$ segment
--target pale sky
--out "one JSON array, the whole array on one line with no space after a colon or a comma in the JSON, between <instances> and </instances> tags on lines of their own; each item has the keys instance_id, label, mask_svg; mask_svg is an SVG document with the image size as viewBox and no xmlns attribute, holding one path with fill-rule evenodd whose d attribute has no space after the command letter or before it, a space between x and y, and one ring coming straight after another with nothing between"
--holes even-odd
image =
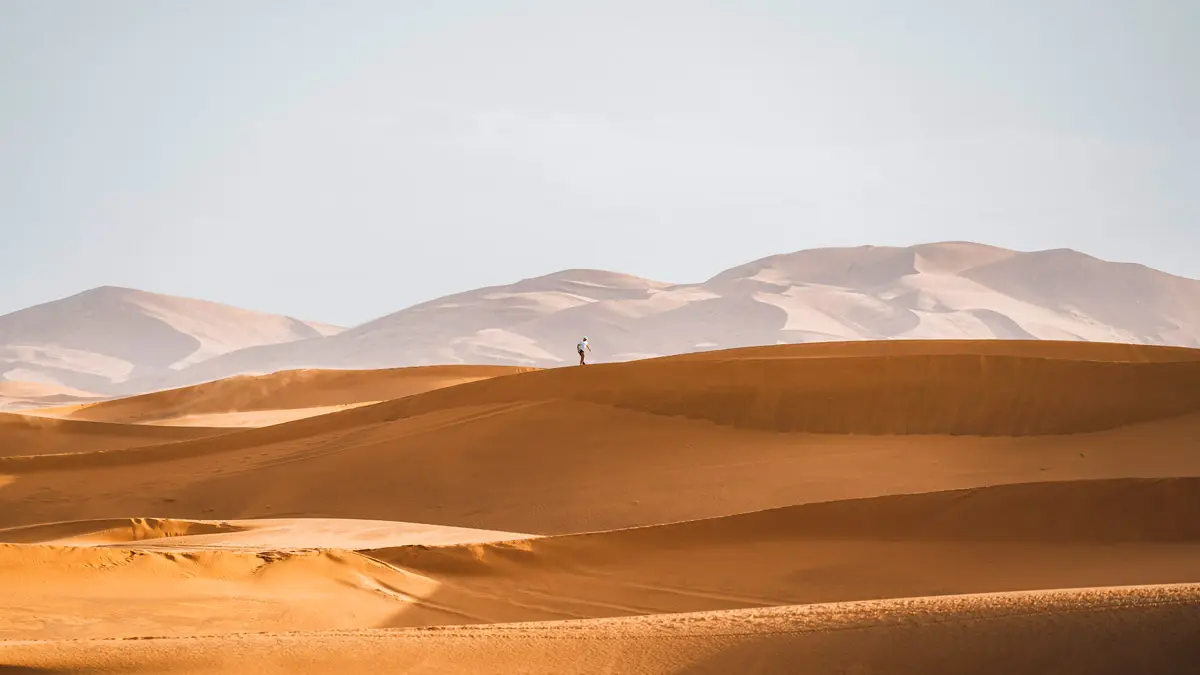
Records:
<instances>
[{"instance_id":1,"label":"pale sky","mask_svg":"<svg viewBox=\"0 0 1200 675\"><path fill-rule=\"evenodd\" d=\"M0 314L105 284L201 298L343 325L358 323L443 294L576 267L610 269L672 282L700 281L726 268L767 255L820 246L971 240L1025 250L1065 247L1197 278L1200 270L1200 3L1195 0L588 1L209 0L0 0Z\"/></svg>"}]
</instances>

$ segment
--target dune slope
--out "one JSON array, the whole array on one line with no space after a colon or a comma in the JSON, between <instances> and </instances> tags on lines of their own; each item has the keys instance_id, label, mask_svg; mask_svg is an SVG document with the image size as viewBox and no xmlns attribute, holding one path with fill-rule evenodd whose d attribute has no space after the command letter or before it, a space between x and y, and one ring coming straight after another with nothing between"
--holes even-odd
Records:
<instances>
[{"instance_id":1,"label":"dune slope","mask_svg":"<svg viewBox=\"0 0 1200 675\"><path fill-rule=\"evenodd\" d=\"M498 366L433 366L370 371L345 371L311 370L286 371L258 376L240 376L193 386L86 405L40 412L81 420L126 423L184 424L198 420L217 422L251 418L257 422L285 421L330 411L339 407L396 399L444 387L529 370L525 368ZM257 415L239 417L237 413L261 413Z\"/></svg>"},{"instance_id":2,"label":"dune slope","mask_svg":"<svg viewBox=\"0 0 1200 675\"><path fill-rule=\"evenodd\" d=\"M42 638L201 634L261 629L394 627L590 618L918 596L1054 588L1187 582L1200 565L1200 479L1121 480L1016 485L802 505L769 511L634 529L546 538L493 532L379 523L289 520L196 522L153 519L56 524L0 531L0 540L26 543L0 545L0 586L9 608L0 632ZM257 612L241 617L237 606L248 597L262 607L287 607L278 614ZM353 552L314 546L346 542L387 547ZM355 593L377 589L382 601L368 608ZM347 611L322 615L321 602L345 602ZM130 607L137 607L137 622L123 620ZM308 544L301 548L277 546L288 541ZM209 620L197 625L183 619L203 616ZM343 600L335 583L350 586Z\"/></svg>"},{"instance_id":3,"label":"dune slope","mask_svg":"<svg viewBox=\"0 0 1200 675\"><path fill-rule=\"evenodd\" d=\"M1046 342L1013 342L1000 354L990 342L975 356L960 342L947 355L904 353L908 346L899 342L893 356L878 356L881 345L871 345L867 356L793 358L798 348L781 349L779 358L685 357L607 366L532 372L475 382L306 420L166 445L68 455L0 458L0 474L12 477L0 491L0 526L150 513L193 519L299 516L395 520L544 534L625 527L708 517L814 501L1017 482L1134 476L1187 476L1200 474L1200 457L1192 449L1200 427L1200 361L1103 361L1081 344L1090 360L1045 357Z\"/></svg>"},{"instance_id":4,"label":"dune slope","mask_svg":"<svg viewBox=\"0 0 1200 675\"><path fill-rule=\"evenodd\" d=\"M1114 480L1005 485L965 490L817 503L711 519L633 529L516 541L446 547L411 546L367 552L371 556L441 582L433 601L459 612L442 620L460 624L465 616L488 622L581 618L963 593L1193 581L1200 561L1200 479Z\"/></svg>"},{"instance_id":5,"label":"dune slope","mask_svg":"<svg viewBox=\"0 0 1200 675\"><path fill-rule=\"evenodd\" d=\"M0 413L0 457L15 456L37 456L67 453L88 453L131 448L153 445L159 448L162 444L212 436L224 432L224 429L200 428L176 429L43 418L39 416L5 413Z\"/></svg>"}]
</instances>

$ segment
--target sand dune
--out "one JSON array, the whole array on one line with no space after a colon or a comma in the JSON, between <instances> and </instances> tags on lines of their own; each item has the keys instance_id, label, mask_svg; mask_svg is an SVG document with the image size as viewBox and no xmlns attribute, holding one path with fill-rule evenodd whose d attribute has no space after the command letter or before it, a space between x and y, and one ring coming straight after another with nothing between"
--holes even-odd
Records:
<instances>
[{"instance_id":1,"label":"sand dune","mask_svg":"<svg viewBox=\"0 0 1200 675\"><path fill-rule=\"evenodd\" d=\"M0 531L0 542L0 594L4 599L0 622L0 640L33 637L42 639L187 635L246 631L370 627L387 624L400 612L414 618L429 615L428 624L444 620L445 611L421 601L434 593L436 582L338 547L359 547L473 543L518 540L526 535L390 522L320 520L206 521L136 518L48 524Z\"/></svg>"},{"instance_id":2,"label":"sand dune","mask_svg":"<svg viewBox=\"0 0 1200 675\"><path fill-rule=\"evenodd\" d=\"M873 246L817 249L772 256L731 268L698 283L671 284L607 271L574 269L432 299L345 330L203 302L119 288L102 288L0 317L0 377L59 383L108 395L129 395L204 383L241 374L317 368L371 369L442 364L490 364L543 367L569 365L575 361L573 346L582 334L593 335L596 362L613 362L715 349L834 340L957 339L1028 339L1200 346L1200 282L1135 265L1107 262L1070 250L1020 252L966 242L940 242L902 248Z\"/></svg>"},{"instance_id":3,"label":"sand dune","mask_svg":"<svg viewBox=\"0 0 1200 675\"><path fill-rule=\"evenodd\" d=\"M1200 655L1200 586L1180 585L959 596L550 623L405 630L344 631L128 641L0 643L0 660L16 673L81 673L88 672L220 674L245 672L303 674L355 672L422 674L545 673L628 673L632 675L694 675L875 672L908 675L967 672L988 675L1071 672L1107 675L1141 672L1168 675L1191 673Z\"/></svg>"},{"instance_id":4,"label":"sand dune","mask_svg":"<svg viewBox=\"0 0 1200 675\"><path fill-rule=\"evenodd\" d=\"M433 599L440 607L458 610L442 621L460 624L466 616L482 622L565 619L1026 589L1184 582L1194 578L1200 562L1200 479L1080 481L1007 485L977 489L819 503L677 524L510 542L444 547L416 546L370 551L368 555L441 582Z\"/></svg>"},{"instance_id":5,"label":"sand dune","mask_svg":"<svg viewBox=\"0 0 1200 675\"><path fill-rule=\"evenodd\" d=\"M250 662L257 672L630 672L634 673L861 672L1182 672L1199 657L1200 597L1200 351L1146 346L1034 341L945 342L888 341L751 348L588 367L496 374L469 369L277 374L109 402L69 412L127 423L5 416L0 421L0 568L0 665L57 672L242 672ZM217 430L153 426L162 421L359 403L363 406L262 428Z\"/></svg>"},{"instance_id":6,"label":"sand dune","mask_svg":"<svg viewBox=\"0 0 1200 675\"><path fill-rule=\"evenodd\" d=\"M405 605L407 595L430 593L434 584L354 553L334 550L279 552L213 550L165 551L83 547L0 545L0 590L5 600L0 639L31 638L127 637L143 635L187 635L247 631L256 629L293 630L373 626L386 621Z\"/></svg>"},{"instance_id":7,"label":"sand dune","mask_svg":"<svg viewBox=\"0 0 1200 675\"><path fill-rule=\"evenodd\" d=\"M436 366L372 371L333 371L311 370L287 371L259 376L241 376L194 386L86 405L40 411L36 413L89 421L190 426L263 426L327 413L353 406L395 399L444 387L529 370L524 368L497 366Z\"/></svg>"},{"instance_id":8,"label":"sand dune","mask_svg":"<svg viewBox=\"0 0 1200 675\"><path fill-rule=\"evenodd\" d=\"M1200 349L1180 347L1118 343L1045 340L945 340L834 341L789 345L755 346L722 350L704 351L668 357L674 360L718 360L764 358L802 358L971 355L984 356L1011 356L1072 361L1129 363L1193 362L1200 361Z\"/></svg>"},{"instance_id":9,"label":"sand dune","mask_svg":"<svg viewBox=\"0 0 1200 675\"><path fill-rule=\"evenodd\" d=\"M121 393L123 384L135 379L146 382L143 392L159 379L191 365L222 354L254 346L318 338L340 332L339 328L197 300L168 296L126 288L102 287L0 316L0 375L15 380L35 380L107 394Z\"/></svg>"},{"instance_id":10,"label":"sand dune","mask_svg":"<svg viewBox=\"0 0 1200 675\"><path fill-rule=\"evenodd\" d=\"M815 249L773 256L734 267L699 283L671 284L598 270L569 270L430 300L325 338L239 350L202 362L176 375L181 385L240 373L301 367L376 368L437 363L490 363L547 367L569 365L576 359L572 347L582 334L593 336L596 362L612 362L713 349L835 340L954 339L1031 339L1200 346L1200 281L1169 275L1145 267L1103 261L1071 250L1020 252L966 242L941 242L901 248L881 246Z\"/></svg>"},{"instance_id":11,"label":"sand dune","mask_svg":"<svg viewBox=\"0 0 1200 675\"><path fill-rule=\"evenodd\" d=\"M1018 482L1135 476L1185 476L1200 473L1200 457L1192 450L1200 425L1200 362L1110 362L1039 358L1054 343L1018 342L1007 346L1026 355L903 354L855 357L791 359L797 348L783 348L784 358L674 358L590 368L541 371L490 379L298 422L160 446L58 456L0 458L0 473L15 477L0 493L0 526L87 519L97 515L154 513L180 518L328 517L394 520L545 534L616 528L708 517L815 501ZM46 490L63 490L77 498L47 499Z\"/></svg>"},{"instance_id":12,"label":"sand dune","mask_svg":"<svg viewBox=\"0 0 1200 675\"><path fill-rule=\"evenodd\" d=\"M1200 479L1123 480L1015 485L815 504L707 520L608 532L531 539L523 535L398 524L300 520L195 522L149 519L47 525L0 531L0 541L22 541L26 545L0 545L0 578L9 610L0 629L40 638L208 633L208 622L190 627L184 617L218 622L222 631L415 626L590 618L903 597L1032 589L1186 582L1200 569ZM117 603L119 591L135 577L147 578L135 595L153 593L154 605L140 605L135 625L123 622L129 603ZM247 597L273 607L288 607L284 615L240 615L236 606ZM321 615L319 604L333 600L361 610ZM333 543L382 546L358 552L314 547ZM373 588L381 591L379 602L365 608L358 593ZM346 599L323 587L356 579ZM15 571L36 566L32 584Z\"/></svg>"},{"instance_id":13,"label":"sand dune","mask_svg":"<svg viewBox=\"0 0 1200 675\"><path fill-rule=\"evenodd\" d=\"M17 456L36 456L66 453L88 453L153 445L157 447L161 444L212 436L225 430L205 428L177 429L53 419L36 416L0 412L0 457Z\"/></svg>"}]
</instances>

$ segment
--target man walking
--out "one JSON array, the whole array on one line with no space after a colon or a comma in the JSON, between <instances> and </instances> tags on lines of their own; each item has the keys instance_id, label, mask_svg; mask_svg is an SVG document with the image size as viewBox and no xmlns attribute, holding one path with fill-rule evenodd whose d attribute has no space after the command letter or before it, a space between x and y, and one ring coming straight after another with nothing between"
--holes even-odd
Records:
<instances>
[{"instance_id":1,"label":"man walking","mask_svg":"<svg viewBox=\"0 0 1200 675\"><path fill-rule=\"evenodd\" d=\"M588 339L585 335L577 345L577 351L579 355L580 361L579 365L581 366L586 365L585 360L585 347L587 351L592 351L588 342Z\"/></svg>"}]
</instances>

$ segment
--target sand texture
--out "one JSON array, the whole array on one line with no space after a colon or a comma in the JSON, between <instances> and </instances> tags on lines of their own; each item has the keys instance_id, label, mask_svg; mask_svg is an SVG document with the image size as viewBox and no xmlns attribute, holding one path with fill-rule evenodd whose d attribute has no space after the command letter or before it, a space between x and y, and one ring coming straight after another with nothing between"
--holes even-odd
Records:
<instances>
[{"instance_id":1,"label":"sand texture","mask_svg":"<svg viewBox=\"0 0 1200 675\"><path fill-rule=\"evenodd\" d=\"M0 418L0 673L617 673L686 675L715 673L1192 673L1200 659L1200 350L1139 345L1018 340L847 342L738 349L576 368L424 367L374 371L289 371ZM262 415L261 424L229 423L247 415Z\"/></svg>"}]
</instances>

